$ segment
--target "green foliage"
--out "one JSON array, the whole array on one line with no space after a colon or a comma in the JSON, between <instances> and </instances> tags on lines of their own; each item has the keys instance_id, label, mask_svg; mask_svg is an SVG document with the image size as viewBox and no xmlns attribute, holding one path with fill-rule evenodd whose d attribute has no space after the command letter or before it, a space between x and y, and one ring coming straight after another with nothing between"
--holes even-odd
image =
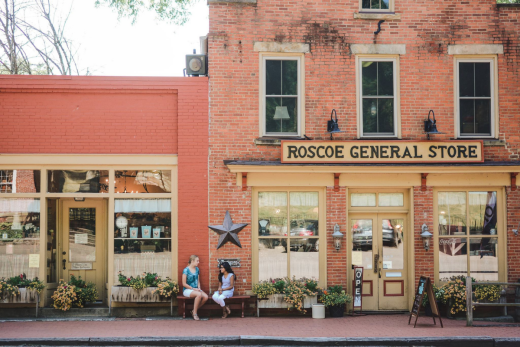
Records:
<instances>
[{"instance_id":1,"label":"green foliage","mask_svg":"<svg viewBox=\"0 0 520 347\"><path fill-rule=\"evenodd\" d=\"M196 0L96 0L95 3L97 7L104 4L117 11L119 17L127 17L132 19L132 23L135 23L139 14L143 11L151 11L156 13L157 17L161 20L167 21L178 25L182 25L186 23L190 15L189 8Z\"/></svg>"},{"instance_id":2,"label":"green foliage","mask_svg":"<svg viewBox=\"0 0 520 347\"><path fill-rule=\"evenodd\" d=\"M169 279L164 280L156 273L144 273L135 277L131 276L129 277L125 276L121 271L118 274L118 279L121 286L130 287L139 290L148 287L158 287L162 282L163 286L167 286L170 289L164 289L163 293L169 292L174 290L174 286L173 284L177 285L176 281L172 281ZM169 282L166 285L165 282ZM177 290L175 294L179 291Z\"/></svg>"},{"instance_id":3,"label":"green foliage","mask_svg":"<svg viewBox=\"0 0 520 347\"><path fill-rule=\"evenodd\" d=\"M88 283L81 279L81 275L76 278L72 273L69 283L60 280L60 284L52 296L53 302L53 308L65 311L69 310L72 306L79 307L84 307L85 303L97 301L98 295L95 283L89 282Z\"/></svg>"},{"instance_id":4,"label":"green foliage","mask_svg":"<svg viewBox=\"0 0 520 347\"><path fill-rule=\"evenodd\" d=\"M257 295L258 299L264 299L272 295L277 293L277 290L273 282L275 281L260 281L260 282L254 285L253 286L252 290L255 295Z\"/></svg>"},{"instance_id":5,"label":"green foliage","mask_svg":"<svg viewBox=\"0 0 520 347\"><path fill-rule=\"evenodd\" d=\"M286 284L284 280L282 279L278 279L280 280L275 280L274 285L275 288L277 293L282 293L284 292L285 284Z\"/></svg>"},{"instance_id":6,"label":"green foliage","mask_svg":"<svg viewBox=\"0 0 520 347\"><path fill-rule=\"evenodd\" d=\"M310 291L307 287L307 282L304 280L296 280L293 276L293 279L285 278L284 295L284 299L287 303L291 304L293 308L297 309L299 312L306 313L306 311L304 308L304 299L308 296L317 295L317 292Z\"/></svg>"},{"instance_id":7,"label":"green foliage","mask_svg":"<svg viewBox=\"0 0 520 347\"><path fill-rule=\"evenodd\" d=\"M33 279L28 279L25 273L12 277L6 280L4 279L0 280L2 286L6 291L3 295L0 288L0 297L9 295L17 295L19 292L18 288L27 288L32 290L36 290L39 293L41 293L45 287L44 283L36 277Z\"/></svg>"},{"instance_id":8,"label":"green foliage","mask_svg":"<svg viewBox=\"0 0 520 347\"><path fill-rule=\"evenodd\" d=\"M319 291L318 282L317 280L304 278L302 280L304 281L305 285L309 291L313 292L317 292Z\"/></svg>"},{"instance_id":9,"label":"green foliage","mask_svg":"<svg viewBox=\"0 0 520 347\"><path fill-rule=\"evenodd\" d=\"M497 4L520 4L520 0L497 0Z\"/></svg>"},{"instance_id":10,"label":"green foliage","mask_svg":"<svg viewBox=\"0 0 520 347\"><path fill-rule=\"evenodd\" d=\"M162 281L159 277L159 281L157 285L157 289L153 291L154 294L157 293L161 296L168 298L172 296L176 297L179 291L179 286L176 281L172 281L169 277Z\"/></svg>"},{"instance_id":11,"label":"green foliage","mask_svg":"<svg viewBox=\"0 0 520 347\"><path fill-rule=\"evenodd\" d=\"M438 287L434 284L432 284L432 286L435 298L436 301L443 302L444 290L445 289L443 285L443 287ZM422 306L425 307L429 302L429 300L427 292L425 292L423 297Z\"/></svg>"},{"instance_id":12,"label":"green foliage","mask_svg":"<svg viewBox=\"0 0 520 347\"><path fill-rule=\"evenodd\" d=\"M352 302L352 296L346 293L340 285L332 286L327 290L323 290L319 300L327 307L334 306L341 306L346 304Z\"/></svg>"},{"instance_id":13,"label":"green foliage","mask_svg":"<svg viewBox=\"0 0 520 347\"><path fill-rule=\"evenodd\" d=\"M143 273L143 275L144 281L147 287L157 287L161 280L157 273Z\"/></svg>"}]
</instances>

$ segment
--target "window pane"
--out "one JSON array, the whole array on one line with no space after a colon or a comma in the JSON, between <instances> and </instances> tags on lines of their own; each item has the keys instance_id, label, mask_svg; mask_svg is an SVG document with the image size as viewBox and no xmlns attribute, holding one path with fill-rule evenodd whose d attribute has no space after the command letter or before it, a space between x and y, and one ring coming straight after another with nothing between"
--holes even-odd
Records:
<instances>
[{"instance_id":1,"label":"window pane","mask_svg":"<svg viewBox=\"0 0 520 347\"><path fill-rule=\"evenodd\" d=\"M266 133L277 133L281 132L288 133L297 133L297 116L298 112L297 107L297 98L285 97L284 98L268 97L266 100ZM275 119L276 107L278 106L283 106L287 107L287 111L289 115L289 119Z\"/></svg>"},{"instance_id":2,"label":"window pane","mask_svg":"<svg viewBox=\"0 0 520 347\"><path fill-rule=\"evenodd\" d=\"M471 134L475 133L474 118L474 99L460 99L460 124L461 128L460 130L462 134Z\"/></svg>"},{"instance_id":3,"label":"window pane","mask_svg":"<svg viewBox=\"0 0 520 347\"><path fill-rule=\"evenodd\" d=\"M282 95L297 95L298 72L297 68L298 62L295 60L282 60Z\"/></svg>"},{"instance_id":4,"label":"window pane","mask_svg":"<svg viewBox=\"0 0 520 347\"><path fill-rule=\"evenodd\" d=\"M362 8L365 9L370 9L370 0L362 0Z\"/></svg>"},{"instance_id":5,"label":"window pane","mask_svg":"<svg viewBox=\"0 0 520 347\"><path fill-rule=\"evenodd\" d=\"M48 170L48 193L104 193L108 192L108 170Z\"/></svg>"},{"instance_id":6,"label":"window pane","mask_svg":"<svg viewBox=\"0 0 520 347\"><path fill-rule=\"evenodd\" d=\"M281 95L281 65L282 61L278 60L266 60L266 95Z\"/></svg>"},{"instance_id":7,"label":"window pane","mask_svg":"<svg viewBox=\"0 0 520 347\"><path fill-rule=\"evenodd\" d=\"M363 98L363 133L377 133L377 99Z\"/></svg>"},{"instance_id":8,"label":"window pane","mask_svg":"<svg viewBox=\"0 0 520 347\"><path fill-rule=\"evenodd\" d=\"M58 283L57 272L57 263L56 259L57 255L57 203L58 199L47 199L47 255L48 259L47 264L47 283Z\"/></svg>"},{"instance_id":9,"label":"window pane","mask_svg":"<svg viewBox=\"0 0 520 347\"><path fill-rule=\"evenodd\" d=\"M475 67L475 97L491 97L490 88L490 63L485 63L474 63Z\"/></svg>"},{"instance_id":10,"label":"window pane","mask_svg":"<svg viewBox=\"0 0 520 347\"><path fill-rule=\"evenodd\" d=\"M381 0L381 9L389 9L389 0Z\"/></svg>"},{"instance_id":11,"label":"window pane","mask_svg":"<svg viewBox=\"0 0 520 347\"><path fill-rule=\"evenodd\" d=\"M371 8L374 9L378 9L380 8L379 3L380 0L371 0Z\"/></svg>"},{"instance_id":12,"label":"window pane","mask_svg":"<svg viewBox=\"0 0 520 347\"><path fill-rule=\"evenodd\" d=\"M31 256L35 257L39 257L40 249L40 199L6 199L0 198L0 278L7 278L17 276L25 272L27 278L32 279L39 276L39 267L29 267L29 260Z\"/></svg>"},{"instance_id":13,"label":"window pane","mask_svg":"<svg viewBox=\"0 0 520 347\"><path fill-rule=\"evenodd\" d=\"M294 239L290 240L290 277L296 277L296 279L303 278L312 278L319 280L319 240L314 238L312 239Z\"/></svg>"},{"instance_id":14,"label":"window pane","mask_svg":"<svg viewBox=\"0 0 520 347\"><path fill-rule=\"evenodd\" d=\"M290 192L290 236L313 236L318 235L319 217L319 213L318 192Z\"/></svg>"},{"instance_id":15,"label":"window pane","mask_svg":"<svg viewBox=\"0 0 520 347\"><path fill-rule=\"evenodd\" d=\"M439 235L466 235L466 192L438 192L438 199L439 223Z\"/></svg>"},{"instance_id":16,"label":"window pane","mask_svg":"<svg viewBox=\"0 0 520 347\"><path fill-rule=\"evenodd\" d=\"M378 131L376 132L383 133L394 133L394 106L393 108L394 100L392 99L378 99Z\"/></svg>"},{"instance_id":17,"label":"window pane","mask_svg":"<svg viewBox=\"0 0 520 347\"><path fill-rule=\"evenodd\" d=\"M259 281L280 278L288 277L287 270L287 239L259 239Z\"/></svg>"},{"instance_id":18,"label":"window pane","mask_svg":"<svg viewBox=\"0 0 520 347\"><path fill-rule=\"evenodd\" d=\"M444 281L453 276L467 275L467 238L439 238L439 278Z\"/></svg>"},{"instance_id":19,"label":"window pane","mask_svg":"<svg viewBox=\"0 0 520 347\"><path fill-rule=\"evenodd\" d=\"M355 207L356 206L376 206L376 194L374 193L352 193L351 196L351 206Z\"/></svg>"},{"instance_id":20,"label":"window pane","mask_svg":"<svg viewBox=\"0 0 520 347\"><path fill-rule=\"evenodd\" d=\"M395 207L400 206L404 206L404 194L402 193L379 193L379 206L390 206Z\"/></svg>"},{"instance_id":21,"label":"window pane","mask_svg":"<svg viewBox=\"0 0 520 347\"><path fill-rule=\"evenodd\" d=\"M362 64L362 95L365 96L377 95L377 62L371 62L363 61Z\"/></svg>"},{"instance_id":22,"label":"window pane","mask_svg":"<svg viewBox=\"0 0 520 347\"><path fill-rule=\"evenodd\" d=\"M378 96L393 96L393 62L378 62Z\"/></svg>"},{"instance_id":23,"label":"window pane","mask_svg":"<svg viewBox=\"0 0 520 347\"><path fill-rule=\"evenodd\" d=\"M462 61L459 65L459 97L471 97L475 96L474 91L475 86L474 85L474 63L462 63Z\"/></svg>"},{"instance_id":24,"label":"window pane","mask_svg":"<svg viewBox=\"0 0 520 347\"><path fill-rule=\"evenodd\" d=\"M497 220L496 201L497 203L496 192L492 191L488 192L469 192L470 235L496 235L497 231L496 226Z\"/></svg>"},{"instance_id":25,"label":"window pane","mask_svg":"<svg viewBox=\"0 0 520 347\"><path fill-rule=\"evenodd\" d=\"M366 269L372 269L373 264L372 261L373 257L372 246L372 220L368 219L364 220L361 219L357 220L351 220L351 231L353 248L352 249L352 265L362 266Z\"/></svg>"},{"instance_id":26,"label":"window pane","mask_svg":"<svg viewBox=\"0 0 520 347\"><path fill-rule=\"evenodd\" d=\"M476 99L475 102L475 127L477 133L486 134L491 134L491 99Z\"/></svg>"},{"instance_id":27,"label":"window pane","mask_svg":"<svg viewBox=\"0 0 520 347\"><path fill-rule=\"evenodd\" d=\"M268 235L287 235L287 192L259 192L259 208L258 212L259 226L259 236Z\"/></svg>"},{"instance_id":28,"label":"window pane","mask_svg":"<svg viewBox=\"0 0 520 347\"><path fill-rule=\"evenodd\" d=\"M171 170L115 170L115 193L171 193ZM108 185L108 178L103 182L100 183Z\"/></svg>"},{"instance_id":29,"label":"window pane","mask_svg":"<svg viewBox=\"0 0 520 347\"><path fill-rule=\"evenodd\" d=\"M402 242L403 238L403 219L384 219L382 223L383 252L383 269L404 269L404 243Z\"/></svg>"},{"instance_id":30,"label":"window pane","mask_svg":"<svg viewBox=\"0 0 520 347\"><path fill-rule=\"evenodd\" d=\"M0 193L40 193L40 170L0 170Z\"/></svg>"},{"instance_id":31,"label":"window pane","mask_svg":"<svg viewBox=\"0 0 520 347\"><path fill-rule=\"evenodd\" d=\"M498 281L498 258L497 254L498 246L498 238L470 238L470 275L478 281Z\"/></svg>"},{"instance_id":32,"label":"window pane","mask_svg":"<svg viewBox=\"0 0 520 347\"><path fill-rule=\"evenodd\" d=\"M96 208L69 208L69 262L95 262L96 258Z\"/></svg>"}]
</instances>

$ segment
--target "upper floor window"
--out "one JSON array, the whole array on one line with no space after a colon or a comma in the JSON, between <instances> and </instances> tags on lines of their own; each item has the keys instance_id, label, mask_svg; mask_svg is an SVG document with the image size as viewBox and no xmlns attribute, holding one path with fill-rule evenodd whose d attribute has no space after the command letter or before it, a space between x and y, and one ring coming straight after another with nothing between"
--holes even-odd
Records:
<instances>
[{"instance_id":1,"label":"upper floor window","mask_svg":"<svg viewBox=\"0 0 520 347\"><path fill-rule=\"evenodd\" d=\"M361 11L393 11L393 0L360 0L361 4Z\"/></svg>"},{"instance_id":2,"label":"upper floor window","mask_svg":"<svg viewBox=\"0 0 520 347\"><path fill-rule=\"evenodd\" d=\"M262 79L263 85L261 86L262 100L262 121L263 135L268 135L297 136L301 134L301 94L301 80L300 76L301 66L301 56L264 56L262 60Z\"/></svg>"},{"instance_id":3,"label":"upper floor window","mask_svg":"<svg viewBox=\"0 0 520 347\"><path fill-rule=\"evenodd\" d=\"M364 137L392 137L397 136L397 111L396 92L397 88L396 73L396 58L383 58L379 59L367 58L361 58L359 62L360 70L361 91L360 95L361 135Z\"/></svg>"},{"instance_id":4,"label":"upper floor window","mask_svg":"<svg viewBox=\"0 0 520 347\"><path fill-rule=\"evenodd\" d=\"M456 76L457 80L457 86L456 91L457 95L458 117L458 131L460 137L493 137L494 131L494 110L495 106L494 93L494 61L491 59L458 59L456 64L457 68Z\"/></svg>"}]
</instances>

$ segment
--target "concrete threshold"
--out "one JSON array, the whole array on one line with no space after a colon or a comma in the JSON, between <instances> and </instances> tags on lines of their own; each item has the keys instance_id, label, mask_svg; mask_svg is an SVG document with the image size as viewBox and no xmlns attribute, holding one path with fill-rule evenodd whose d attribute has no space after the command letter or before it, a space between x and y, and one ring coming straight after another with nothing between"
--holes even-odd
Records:
<instances>
[{"instance_id":1,"label":"concrete threshold","mask_svg":"<svg viewBox=\"0 0 520 347\"><path fill-rule=\"evenodd\" d=\"M372 346L412 347L417 346L446 347L471 347L475 346L484 347L516 347L520 345L520 338L492 338L488 336L470 337L416 337L412 338L402 337L372 338L341 338L319 337L302 338L296 337L250 336L189 336L185 337L115 337L93 338L53 338L31 339L0 339L0 346L22 346L26 345L37 346L198 346L202 345L211 346L231 346L235 345L246 346Z\"/></svg>"}]
</instances>

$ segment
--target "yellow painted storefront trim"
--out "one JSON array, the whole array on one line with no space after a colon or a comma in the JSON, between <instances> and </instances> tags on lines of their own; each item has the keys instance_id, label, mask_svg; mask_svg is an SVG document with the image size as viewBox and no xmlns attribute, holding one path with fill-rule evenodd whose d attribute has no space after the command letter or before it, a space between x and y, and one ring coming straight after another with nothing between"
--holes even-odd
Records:
<instances>
[{"instance_id":1,"label":"yellow painted storefront trim","mask_svg":"<svg viewBox=\"0 0 520 347\"><path fill-rule=\"evenodd\" d=\"M172 267L171 278L178 278L177 260L178 248L178 155L126 155L102 154L98 155L82 154L44 154L40 155L30 154L0 154L0 170L40 170L40 193L0 193L0 198L40 198L40 262L39 277L46 280L47 263L46 259L47 233L47 198L53 198L70 199L76 197L103 199L108 206L107 213L107 266L106 270L107 282L107 297L111 296L111 287L118 283L113 283L114 247L114 200L118 198L133 199L153 199L160 198L171 199L172 212L171 238L172 248ZM110 184L108 193L47 193L47 170L62 170L65 169L108 170L110 183L115 181L115 170L147 169L154 170L172 170L171 193L143 193L123 194L114 192L114 185ZM56 283L48 283L47 290L57 287ZM41 306L49 304L42 299ZM56 222L60 223L59 214ZM61 265L56 263L57 268Z\"/></svg>"}]
</instances>

